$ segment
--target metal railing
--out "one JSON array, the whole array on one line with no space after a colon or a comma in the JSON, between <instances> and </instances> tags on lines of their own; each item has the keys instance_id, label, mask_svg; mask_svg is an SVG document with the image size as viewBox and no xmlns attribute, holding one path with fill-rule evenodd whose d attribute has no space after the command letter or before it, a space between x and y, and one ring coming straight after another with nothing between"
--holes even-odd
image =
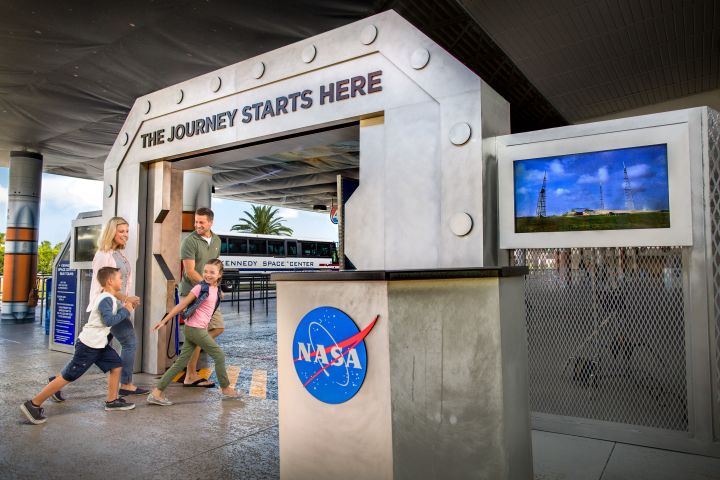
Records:
<instances>
[{"instance_id":1,"label":"metal railing","mask_svg":"<svg viewBox=\"0 0 720 480\"><path fill-rule=\"evenodd\" d=\"M258 273L254 273L250 274L246 273L226 273L223 277L221 287L224 293L223 302L237 303L237 313L240 313L240 306L242 302L248 302L250 323L252 323L254 309L256 301L264 303L266 316L269 311L269 300L276 298L275 293L275 284L270 282L270 274Z\"/></svg>"},{"instance_id":2,"label":"metal railing","mask_svg":"<svg viewBox=\"0 0 720 480\"><path fill-rule=\"evenodd\" d=\"M37 305L40 309L41 314L40 318L41 320L41 324L47 320L44 312L48 306L47 301L49 300L48 289L48 281L53 276L41 274L36 276L35 283L35 289L37 293ZM0 299L2 296L4 281L4 276L0 275Z\"/></svg>"}]
</instances>

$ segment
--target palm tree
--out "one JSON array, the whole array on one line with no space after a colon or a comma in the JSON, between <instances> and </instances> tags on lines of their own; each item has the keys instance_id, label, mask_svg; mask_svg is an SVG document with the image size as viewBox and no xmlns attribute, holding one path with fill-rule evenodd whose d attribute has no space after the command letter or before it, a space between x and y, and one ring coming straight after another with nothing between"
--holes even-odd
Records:
<instances>
[{"instance_id":1,"label":"palm tree","mask_svg":"<svg viewBox=\"0 0 720 480\"><path fill-rule=\"evenodd\" d=\"M242 223L231 226L231 231L240 231L257 234L288 235L292 235L293 230L281 223L285 221L282 217L276 218L275 217L279 210L270 206L261 206L251 205L252 209L252 213L248 211L243 212L246 218L239 219Z\"/></svg>"}]
</instances>

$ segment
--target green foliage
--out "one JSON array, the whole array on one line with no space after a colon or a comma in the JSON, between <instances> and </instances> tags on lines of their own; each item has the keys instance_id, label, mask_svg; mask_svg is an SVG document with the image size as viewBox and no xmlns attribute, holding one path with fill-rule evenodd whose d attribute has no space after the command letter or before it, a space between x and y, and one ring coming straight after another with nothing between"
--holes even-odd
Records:
<instances>
[{"instance_id":1,"label":"green foliage","mask_svg":"<svg viewBox=\"0 0 720 480\"><path fill-rule=\"evenodd\" d=\"M62 242L57 244L53 247L49 241L45 240L40 243L38 247L38 274L52 274L52 265L55 258L59 253L63 245Z\"/></svg>"},{"instance_id":2,"label":"green foliage","mask_svg":"<svg viewBox=\"0 0 720 480\"><path fill-rule=\"evenodd\" d=\"M260 206L252 205L252 212L244 211L245 218L240 218L240 224L232 225L231 230L257 234L282 235L292 235L293 230L281 224L285 220L281 217L276 217L279 210L270 206Z\"/></svg>"}]
</instances>

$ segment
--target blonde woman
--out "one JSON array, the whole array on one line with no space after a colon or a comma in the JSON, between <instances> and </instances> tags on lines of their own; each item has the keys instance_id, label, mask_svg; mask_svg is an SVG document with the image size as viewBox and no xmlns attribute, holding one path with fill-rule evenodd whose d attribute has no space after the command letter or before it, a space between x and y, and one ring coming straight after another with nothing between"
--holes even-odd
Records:
<instances>
[{"instance_id":1,"label":"blonde woman","mask_svg":"<svg viewBox=\"0 0 720 480\"><path fill-rule=\"evenodd\" d=\"M98 244L98 249L93 260L93 271L87 312L89 312L95 300L102 292L102 288L97 279L97 272L104 267L114 267L120 270L122 282L122 287L115 296L122 303L128 302L135 308L140 302L139 297L130 295L133 277L130 263L123 253L129 237L129 224L123 217L113 217L107 223L102 230ZM122 347L121 354L122 366L119 396L148 394L149 390L138 387L132 383L136 346L136 338L131 316L111 328L110 332ZM54 401L65 401L60 391L52 396Z\"/></svg>"}]
</instances>

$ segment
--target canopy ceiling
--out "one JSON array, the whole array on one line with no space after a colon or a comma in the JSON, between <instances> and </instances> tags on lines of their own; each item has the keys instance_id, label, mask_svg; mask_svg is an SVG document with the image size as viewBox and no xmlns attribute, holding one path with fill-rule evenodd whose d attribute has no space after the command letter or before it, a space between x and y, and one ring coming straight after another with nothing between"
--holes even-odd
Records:
<instances>
[{"instance_id":1,"label":"canopy ceiling","mask_svg":"<svg viewBox=\"0 0 720 480\"><path fill-rule=\"evenodd\" d=\"M513 132L549 128L703 92L720 91L720 1L704 0L685 2L643 0L543 1L519 0L400 0L378 1L340 0L281 0L249 1L215 0L137 0L120 2L4 0L0 9L0 164L7 165L10 150L28 148L44 154L46 172L101 180L103 162L136 98L165 87L392 8L471 68L510 102ZM275 152L257 157L253 165L228 157L213 175L218 196L253 199L267 178L284 179L264 194L265 201L284 198L289 207L295 193L312 202L312 182L330 187L335 171L350 174L357 169L357 139L346 139L308 146L312 150ZM278 162L283 163L283 172L276 171Z\"/></svg>"}]
</instances>

